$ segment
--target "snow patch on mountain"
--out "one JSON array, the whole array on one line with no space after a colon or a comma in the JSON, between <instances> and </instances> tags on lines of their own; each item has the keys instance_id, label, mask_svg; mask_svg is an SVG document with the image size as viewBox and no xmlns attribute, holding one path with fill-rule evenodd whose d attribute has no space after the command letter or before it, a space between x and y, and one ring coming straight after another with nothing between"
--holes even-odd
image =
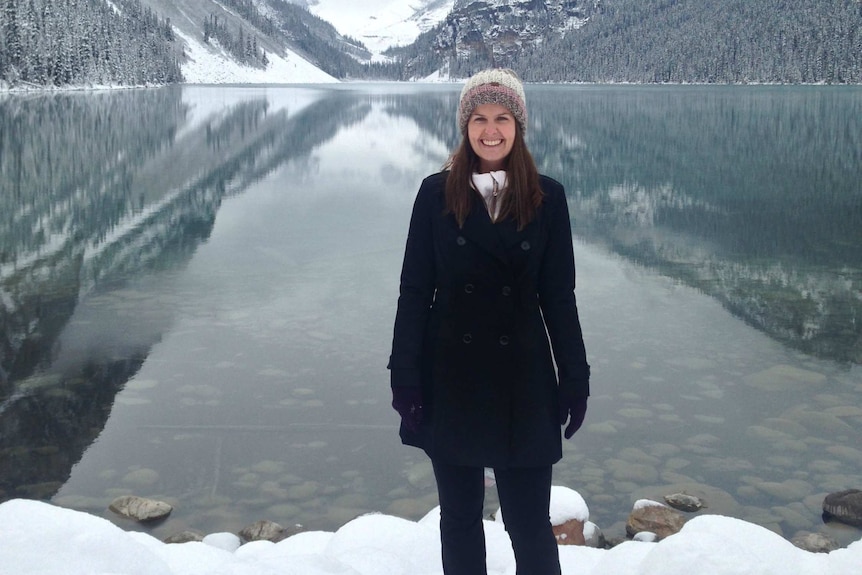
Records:
<instances>
[{"instance_id":1,"label":"snow patch on mountain","mask_svg":"<svg viewBox=\"0 0 862 575\"><path fill-rule=\"evenodd\" d=\"M365 0L361 2L354 0L319 0L307 3L309 11L332 24L342 34L350 36L360 41L373 53L378 55L389 47L409 44L415 40L419 35L445 19L455 4L454 0Z\"/></svg>"},{"instance_id":2,"label":"snow patch on mountain","mask_svg":"<svg viewBox=\"0 0 862 575\"><path fill-rule=\"evenodd\" d=\"M250 83L273 84L308 83L331 83L339 81L290 50L286 50L285 57L272 53L268 54L269 63L266 69L255 68L240 65L225 54L217 54L198 40L175 29L175 33L185 42L187 59L182 66L182 72L187 84L239 84Z\"/></svg>"}]
</instances>

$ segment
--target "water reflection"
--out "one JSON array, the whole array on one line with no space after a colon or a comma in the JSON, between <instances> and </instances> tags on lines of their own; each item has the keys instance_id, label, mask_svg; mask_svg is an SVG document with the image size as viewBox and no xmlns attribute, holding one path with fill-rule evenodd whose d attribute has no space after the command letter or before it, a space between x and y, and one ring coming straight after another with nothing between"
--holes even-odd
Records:
<instances>
[{"instance_id":1,"label":"water reflection","mask_svg":"<svg viewBox=\"0 0 862 575\"><path fill-rule=\"evenodd\" d=\"M862 274L862 178L862 94L858 89L716 88L632 88L627 90L594 88L571 90L561 97L561 87L534 90L531 111L538 127L532 145L548 172L560 174L572 194L576 233L590 241L601 240L618 253L700 289L723 303L730 311L780 341L817 356L859 364L862 360Z\"/></svg>"},{"instance_id":2,"label":"water reflection","mask_svg":"<svg viewBox=\"0 0 862 575\"><path fill-rule=\"evenodd\" d=\"M0 233L0 401L0 497L50 497L67 478L72 467L109 418L114 396L139 368L172 319L167 310L135 308L122 316L101 314L69 324L81 302L108 294L135 278L181 266L209 236L223 197L241 191L284 161L304 155L367 112L367 107L335 96L310 103L297 119L288 106L271 112L266 97L245 98L195 121L179 87L169 89L99 94L61 94L0 100L0 213L3 217Z\"/></svg>"},{"instance_id":3,"label":"water reflection","mask_svg":"<svg viewBox=\"0 0 862 575\"><path fill-rule=\"evenodd\" d=\"M433 483L422 455L399 447L384 373L400 260L412 199L421 177L438 169L457 140L454 116L458 86L388 86L315 88L177 88L107 94L58 95L0 99L0 338L0 498L30 495L100 514L112 496L132 491L180 502L182 511L163 529L233 530L260 518L330 529L364 511L381 510L416 518L434 504ZM621 519L633 496L659 484L710 489L713 511L742 516L790 533L813 523L796 519L822 490L853 487L862 477L858 449L859 397L862 192L856 173L862 160L860 90L826 88L623 88L530 86L530 144L543 171L561 179L569 191L579 262L579 298L597 380L590 421L560 467L555 480L583 490L599 520ZM774 339L768 340L727 315L713 300ZM797 356L776 340L813 355Z\"/></svg>"}]
</instances>

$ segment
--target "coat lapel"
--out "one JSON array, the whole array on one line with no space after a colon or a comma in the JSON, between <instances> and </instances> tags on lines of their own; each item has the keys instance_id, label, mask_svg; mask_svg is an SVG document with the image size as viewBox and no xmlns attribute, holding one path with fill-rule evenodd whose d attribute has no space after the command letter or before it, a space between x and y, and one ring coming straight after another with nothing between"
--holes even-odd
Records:
<instances>
[{"instance_id":1,"label":"coat lapel","mask_svg":"<svg viewBox=\"0 0 862 575\"><path fill-rule=\"evenodd\" d=\"M503 263L508 264L508 258L499 231L495 229L495 224L492 223L489 216L482 203L481 197L479 198L465 220L464 225L461 231L464 236L493 255Z\"/></svg>"}]
</instances>

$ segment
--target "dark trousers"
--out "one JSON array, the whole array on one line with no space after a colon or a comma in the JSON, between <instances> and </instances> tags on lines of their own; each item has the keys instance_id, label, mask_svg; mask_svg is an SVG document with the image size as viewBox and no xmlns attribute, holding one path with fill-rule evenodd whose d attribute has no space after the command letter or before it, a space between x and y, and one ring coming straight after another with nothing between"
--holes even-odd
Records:
<instances>
[{"instance_id":1,"label":"dark trousers","mask_svg":"<svg viewBox=\"0 0 862 575\"><path fill-rule=\"evenodd\" d=\"M533 468L495 469L496 484L505 526L511 540L517 566L516 575L560 575L559 553L549 518L549 512L552 466ZM464 467L432 461L437 484L441 513L440 521L443 567L445 575L486 575L486 553L483 525L484 487L484 469L480 467Z\"/></svg>"}]
</instances>

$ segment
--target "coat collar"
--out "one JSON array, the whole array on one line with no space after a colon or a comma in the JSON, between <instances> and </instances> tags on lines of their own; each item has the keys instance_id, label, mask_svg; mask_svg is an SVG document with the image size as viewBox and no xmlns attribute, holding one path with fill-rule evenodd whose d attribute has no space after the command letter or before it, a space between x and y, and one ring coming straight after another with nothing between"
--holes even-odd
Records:
<instances>
[{"instance_id":1,"label":"coat collar","mask_svg":"<svg viewBox=\"0 0 862 575\"><path fill-rule=\"evenodd\" d=\"M510 219L494 224L491 220L482 199L476 191L474 199L473 207L465 220L461 233L465 237L490 253L503 263L507 265L511 263L507 251L508 246L522 240L523 232L518 232L516 223Z\"/></svg>"}]
</instances>

